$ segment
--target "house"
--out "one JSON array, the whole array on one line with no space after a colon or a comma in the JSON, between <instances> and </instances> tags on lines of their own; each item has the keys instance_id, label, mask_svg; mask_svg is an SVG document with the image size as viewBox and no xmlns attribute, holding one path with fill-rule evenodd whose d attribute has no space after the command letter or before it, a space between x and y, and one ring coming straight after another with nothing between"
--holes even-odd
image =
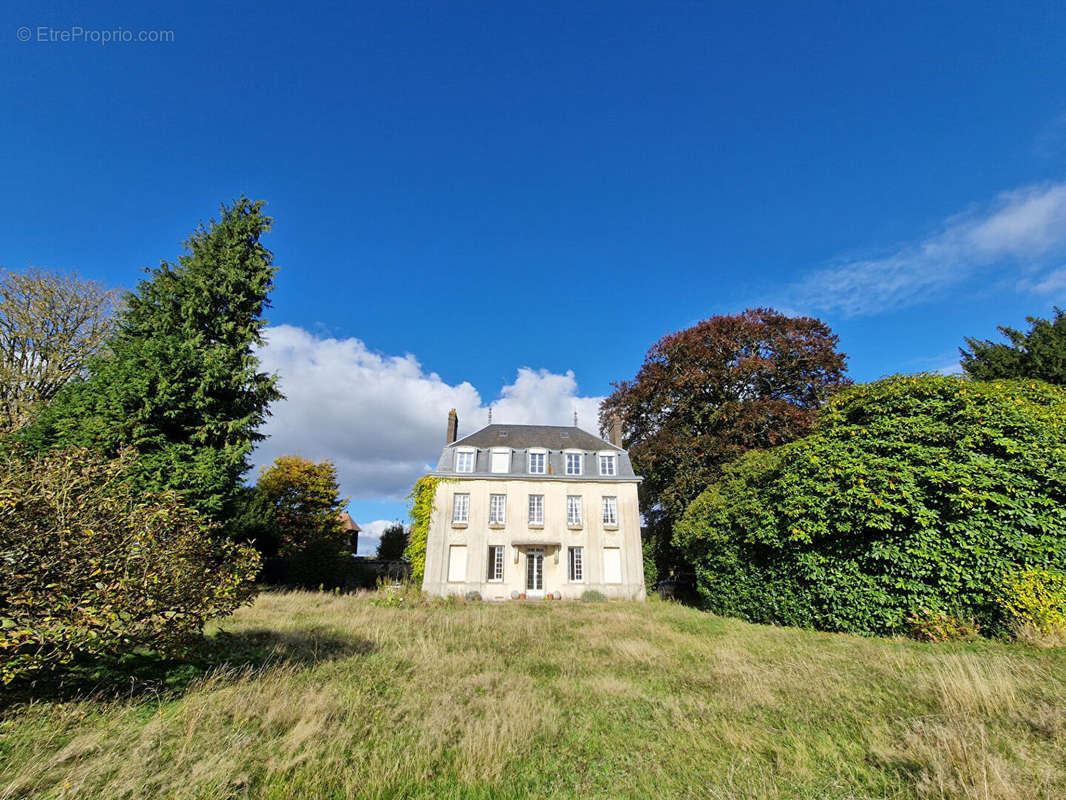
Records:
<instances>
[{"instance_id":1,"label":"house","mask_svg":"<svg viewBox=\"0 0 1066 800\"><path fill-rule=\"evenodd\" d=\"M358 552L358 536L361 531L360 526L354 522L347 511L342 511L339 515L341 530L350 537L350 551L354 554Z\"/></svg>"},{"instance_id":2,"label":"house","mask_svg":"<svg viewBox=\"0 0 1066 800\"><path fill-rule=\"evenodd\" d=\"M645 599L637 488L641 478L635 475L627 452L620 445L620 424L615 425L609 442L576 427L492 424L460 440L456 411L449 412L446 444L436 470L432 474L441 478L429 524L423 589L439 596L477 592L486 600L580 597L588 589L609 597Z\"/></svg>"}]
</instances>

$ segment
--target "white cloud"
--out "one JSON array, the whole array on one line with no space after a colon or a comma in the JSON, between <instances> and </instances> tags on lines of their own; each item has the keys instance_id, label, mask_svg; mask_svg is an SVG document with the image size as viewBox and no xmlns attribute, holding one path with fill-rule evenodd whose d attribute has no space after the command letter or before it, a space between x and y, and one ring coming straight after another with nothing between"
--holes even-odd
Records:
<instances>
[{"instance_id":1,"label":"white cloud","mask_svg":"<svg viewBox=\"0 0 1066 800\"><path fill-rule=\"evenodd\" d=\"M375 521L361 525L361 530L358 537L358 550L357 555L363 556L372 557L376 554L378 545L382 534L384 530L395 523L395 521L383 520L375 520Z\"/></svg>"},{"instance_id":2,"label":"white cloud","mask_svg":"<svg viewBox=\"0 0 1066 800\"><path fill-rule=\"evenodd\" d=\"M947 220L938 232L916 242L905 244L880 257L850 260L815 272L791 288L789 303L819 310L837 310L849 316L864 315L911 305L966 281L982 271L998 266L1032 275L1047 267L1045 259L1066 250L1066 182L1031 186L1001 194L989 208L957 215ZM1035 291L1054 277L1055 273L1044 278L1027 278L1027 285Z\"/></svg>"},{"instance_id":3,"label":"white cloud","mask_svg":"<svg viewBox=\"0 0 1066 800\"><path fill-rule=\"evenodd\" d=\"M938 368L934 370L935 373L948 376L959 376L965 374L961 362L957 361Z\"/></svg>"},{"instance_id":4,"label":"white cloud","mask_svg":"<svg viewBox=\"0 0 1066 800\"><path fill-rule=\"evenodd\" d=\"M459 416L460 436L474 432L487 422L487 408L476 388L466 381L452 386L435 373L426 371L414 355L390 356L373 352L359 339L322 338L295 326L279 325L266 330L266 345L257 353L265 371L278 373L286 399L275 404L263 432L268 436L252 457L257 468L286 453L319 460L327 457L336 463L343 493L354 498L403 499L419 476L435 466L444 443L448 409L455 408ZM600 398L579 396L577 383L572 370L562 375L523 367L518 370L515 382L502 388L499 399L491 404L495 422L572 425L574 410L578 410L581 427L595 432Z\"/></svg>"},{"instance_id":5,"label":"white cloud","mask_svg":"<svg viewBox=\"0 0 1066 800\"><path fill-rule=\"evenodd\" d=\"M1020 288L1028 289L1030 291L1037 294L1048 294L1059 293L1066 296L1066 265L1043 275L1036 281L1029 281L1022 284Z\"/></svg>"},{"instance_id":6,"label":"white cloud","mask_svg":"<svg viewBox=\"0 0 1066 800\"><path fill-rule=\"evenodd\" d=\"M578 387L573 371L569 370L564 374L557 374L544 370L534 370L524 367L519 369L515 382L502 388L501 398L491 404L495 422L518 424L544 424L573 425L573 414L577 412L579 427L594 432L598 430L598 413L603 397L581 397L577 395ZM468 434L480 426L467 429Z\"/></svg>"}]
</instances>

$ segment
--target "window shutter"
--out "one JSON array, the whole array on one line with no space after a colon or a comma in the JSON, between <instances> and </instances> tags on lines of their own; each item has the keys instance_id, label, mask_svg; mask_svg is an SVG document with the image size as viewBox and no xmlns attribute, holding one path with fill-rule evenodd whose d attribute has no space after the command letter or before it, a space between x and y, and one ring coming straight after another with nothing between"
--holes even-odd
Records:
<instances>
[{"instance_id":1,"label":"window shutter","mask_svg":"<svg viewBox=\"0 0 1066 800\"><path fill-rule=\"evenodd\" d=\"M620 584L622 581L621 566L621 552L620 548L605 548L603 552L604 582L610 584Z\"/></svg>"},{"instance_id":2,"label":"window shutter","mask_svg":"<svg viewBox=\"0 0 1066 800\"><path fill-rule=\"evenodd\" d=\"M448 582L464 582L466 578L467 554L467 547L464 545L452 545L449 549L448 576Z\"/></svg>"}]
</instances>

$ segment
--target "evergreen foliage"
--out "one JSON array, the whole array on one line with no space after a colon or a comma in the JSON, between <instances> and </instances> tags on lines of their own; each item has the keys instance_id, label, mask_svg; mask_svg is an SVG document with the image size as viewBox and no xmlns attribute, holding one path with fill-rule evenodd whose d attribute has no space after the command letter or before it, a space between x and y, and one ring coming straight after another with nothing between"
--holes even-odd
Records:
<instances>
[{"instance_id":1,"label":"evergreen foliage","mask_svg":"<svg viewBox=\"0 0 1066 800\"><path fill-rule=\"evenodd\" d=\"M963 369L972 377L979 380L1018 379L1036 379L1059 385L1066 385L1066 312L1056 307L1053 321L1029 316L1030 330L1026 332L1007 327L999 327L1000 332L1009 340L1009 344L971 338L965 339L970 350L960 349Z\"/></svg>"},{"instance_id":2,"label":"evergreen foliage","mask_svg":"<svg viewBox=\"0 0 1066 800\"><path fill-rule=\"evenodd\" d=\"M116 333L108 342L109 353L90 362L87 379L66 386L29 429L23 439L34 448L83 446L112 455L129 445L139 454L131 473L136 487L146 492L174 490L191 506L213 520L226 518L248 465L248 456L262 436L258 430L268 414L269 403L280 398L275 377L261 373L254 349L262 344L263 316L276 270L271 253L260 244L260 237L271 228L272 219L262 213L263 203L242 197L233 206L222 206L220 219L200 228L185 242L185 252L176 263L163 262L125 298Z\"/></svg>"},{"instance_id":3,"label":"evergreen foliage","mask_svg":"<svg viewBox=\"0 0 1066 800\"><path fill-rule=\"evenodd\" d=\"M404 557L408 539L407 531L402 523L397 522L386 528L382 533L376 553L377 559L392 561L399 560Z\"/></svg>"},{"instance_id":4,"label":"evergreen foliage","mask_svg":"<svg viewBox=\"0 0 1066 800\"><path fill-rule=\"evenodd\" d=\"M986 632L1002 632L1006 624L995 594L1005 575L1027 567L1066 569L1066 390L1037 381L984 383L955 378L926 375L891 378L847 390L829 401L815 434L777 449L751 452L726 468L722 479L695 499L675 529L675 541L695 564L701 596L710 610L759 622L878 634L906 633L909 619L939 611L974 621Z\"/></svg>"}]
</instances>

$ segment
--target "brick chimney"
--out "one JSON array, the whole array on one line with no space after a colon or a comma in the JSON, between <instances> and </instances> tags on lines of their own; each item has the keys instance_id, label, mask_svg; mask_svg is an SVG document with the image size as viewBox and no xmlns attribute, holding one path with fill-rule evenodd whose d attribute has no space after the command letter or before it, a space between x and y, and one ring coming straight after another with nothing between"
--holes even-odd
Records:
<instances>
[{"instance_id":1,"label":"brick chimney","mask_svg":"<svg viewBox=\"0 0 1066 800\"><path fill-rule=\"evenodd\" d=\"M614 413L611 417L611 424L609 434L609 441L614 445L620 448L622 447L622 421L620 416Z\"/></svg>"},{"instance_id":2,"label":"brick chimney","mask_svg":"<svg viewBox=\"0 0 1066 800\"><path fill-rule=\"evenodd\" d=\"M449 445L454 443L457 441L458 423L457 413L455 409L451 409L448 414L448 418L446 438L446 444Z\"/></svg>"}]
</instances>

